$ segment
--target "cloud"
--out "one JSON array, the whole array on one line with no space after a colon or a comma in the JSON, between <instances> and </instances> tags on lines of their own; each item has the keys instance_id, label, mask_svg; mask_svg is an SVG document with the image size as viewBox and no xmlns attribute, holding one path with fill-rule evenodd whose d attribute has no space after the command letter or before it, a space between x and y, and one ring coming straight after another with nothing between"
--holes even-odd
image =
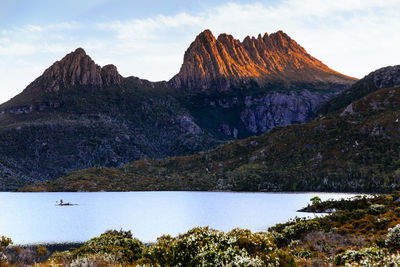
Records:
<instances>
[{"instance_id":1,"label":"cloud","mask_svg":"<svg viewBox=\"0 0 400 267\"><path fill-rule=\"evenodd\" d=\"M0 87L0 101L5 101L20 91L53 62L78 47L83 47L99 65L114 63L124 77L132 75L151 80L167 80L178 72L183 59L184 52L199 32L209 27L215 35L223 32L231 34L235 37L241 39L248 35L256 35L266 32L270 33L280 30L285 31L311 54L335 70L351 76L362 77L374 69L388 65L400 64L400 55L397 51L400 43L400 35L396 34L400 26L400 2L396 0L338 0L332 1L310 0L284 0L272 2L268 1L248 4L228 3L218 6L208 7L196 13L184 12L169 15L163 14L146 18L115 21L94 21L88 24L76 21L47 25L28 25L19 28L3 29L0 33L0 67L8 69L0 72L2 83Z\"/></svg>"},{"instance_id":2,"label":"cloud","mask_svg":"<svg viewBox=\"0 0 400 267\"><path fill-rule=\"evenodd\" d=\"M223 32L229 33L241 39L248 35L255 35L266 32L270 33L279 30L284 30L313 55L335 69L349 75L360 77L377 68L387 65L400 63L400 56L395 51L400 42L400 35L394 34L400 26L400 2L396 0L381 1L377 0L341 0L331 1L309 0L287 0L272 4L258 3L248 4L228 3L224 5L211 8L197 14L180 13L172 16L158 16L141 20L123 21L99 24L99 28L106 28L114 33L118 41L117 47L122 51L126 49L137 49L141 52L134 58L143 58L147 47L149 58L156 53L162 60L165 53L171 53L178 55L176 59L170 62L170 70L177 72L181 63L183 53L195 35L206 28L210 28L216 35ZM156 76L167 80L173 74L169 71L162 71L150 66L158 63L152 61L148 68L156 75L141 73L143 75L152 78Z\"/></svg>"},{"instance_id":3,"label":"cloud","mask_svg":"<svg viewBox=\"0 0 400 267\"><path fill-rule=\"evenodd\" d=\"M186 13L180 13L173 16L160 15L153 18L139 19L128 21L118 21L106 23L100 23L96 24L97 28L101 30L105 30L114 31L119 39L125 40L140 39L154 39L158 36L157 32L168 29L175 28L179 28L187 26L191 27L196 26L201 26L202 20L202 16L193 16Z\"/></svg>"}]
</instances>

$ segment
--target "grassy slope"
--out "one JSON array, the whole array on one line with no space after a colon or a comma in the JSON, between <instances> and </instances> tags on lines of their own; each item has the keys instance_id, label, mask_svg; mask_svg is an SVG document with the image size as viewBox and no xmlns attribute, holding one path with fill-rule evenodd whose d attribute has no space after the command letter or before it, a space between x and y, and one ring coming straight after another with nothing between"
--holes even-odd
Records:
<instances>
[{"instance_id":1,"label":"grassy slope","mask_svg":"<svg viewBox=\"0 0 400 267\"><path fill-rule=\"evenodd\" d=\"M338 113L331 114L325 118L300 125L274 128L271 132L263 135L229 143L207 152L186 156L158 160L144 159L126 165L120 168L94 168L74 172L54 182L26 188L23 190L72 191L86 190L91 191L103 190L110 191L133 190L221 190L270 191L318 190L327 191L390 191L400 187L400 129L399 125L400 113L400 87L378 90L353 103L354 114L349 114L342 116Z\"/></svg>"}]
</instances>

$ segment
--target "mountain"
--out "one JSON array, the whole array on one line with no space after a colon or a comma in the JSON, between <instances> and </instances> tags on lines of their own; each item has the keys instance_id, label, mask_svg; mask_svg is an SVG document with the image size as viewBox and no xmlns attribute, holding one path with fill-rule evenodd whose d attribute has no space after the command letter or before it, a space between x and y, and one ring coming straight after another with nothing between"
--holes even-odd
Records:
<instances>
[{"instance_id":1,"label":"mountain","mask_svg":"<svg viewBox=\"0 0 400 267\"><path fill-rule=\"evenodd\" d=\"M193 153L213 147L221 142L199 128L189 113L176 99L171 93L166 83L153 83L133 77L122 78L114 66L108 65L102 68L95 64L83 49L77 49L49 68L20 94L0 106L0 189L13 189L33 181L53 179L74 170L95 166L118 166L123 163L144 157L163 157Z\"/></svg>"},{"instance_id":2,"label":"mountain","mask_svg":"<svg viewBox=\"0 0 400 267\"><path fill-rule=\"evenodd\" d=\"M221 92L230 88L255 81L257 85L262 87L269 83L281 83L289 85L304 84L330 87L334 85L344 87L353 83L355 79L341 74L330 69L320 61L308 54L304 48L299 45L281 30L275 33L260 35L256 38L248 36L241 42L230 35L222 34L215 38L210 30L205 30L197 36L184 55L184 61L179 73L171 79L170 83L177 87L183 87L191 89L206 90L215 87Z\"/></svg>"},{"instance_id":3,"label":"mountain","mask_svg":"<svg viewBox=\"0 0 400 267\"><path fill-rule=\"evenodd\" d=\"M299 45L286 34L281 31L256 37L246 37L243 42L235 39L230 35L222 34L215 38L209 30L205 30L197 36L185 53L183 63L179 73L170 80L169 84L183 95L183 102L194 117L201 128L224 140L242 138L263 133L274 127L303 122L312 119L322 104L354 83L356 79L337 73L310 55Z\"/></svg>"},{"instance_id":4,"label":"mountain","mask_svg":"<svg viewBox=\"0 0 400 267\"><path fill-rule=\"evenodd\" d=\"M92 191L105 190L109 191L132 190L226 190L249 191L340 191L363 192L388 192L399 189L400 183L400 87L391 87L377 90L352 102L347 108L342 108L339 112L302 124L283 127L276 127L267 133L222 145L207 152L201 152L193 155L160 159L143 159L125 165L119 168L93 168L74 172L51 183L31 187L24 190L43 191L72 191L83 190ZM366 82L374 75L382 72L376 72L367 76L354 86L353 90L359 90L359 84ZM383 84L391 86L397 79ZM385 69L390 73L392 68Z\"/></svg>"},{"instance_id":5,"label":"mountain","mask_svg":"<svg viewBox=\"0 0 400 267\"><path fill-rule=\"evenodd\" d=\"M257 43L255 38L246 38L243 44L224 34L219 37L223 42L213 39L210 31L204 31L195 40L186 52L181 71L168 82L151 82L134 77L122 77L114 65L98 66L81 47L70 53L47 69L22 92L7 102L0 105L0 189L10 190L39 181L53 180L75 170L99 166L118 167L128 162L144 158L164 158L172 156L185 155L207 150L230 140L261 134L274 127L307 121L313 118L317 109L326 101L352 84L355 80L330 70L320 62L310 56L298 45L282 32L270 34L271 44L257 50L259 54L272 58L269 64L258 62L248 47L251 42ZM190 80L199 67L190 63L199 42L208 49L219 42L218 53L208 54L208 61L200 66L208 71L202 77L210 84L204 83L200 89L184 82ZM243 55L247 55L249 62L244 65L247 72L230 74L224 78L231 84L221 82L211 62L220 62L222 52L225 58L231 58L230 71L238 69L237 50L243 48ZM250 65L257 66L257 75L250 75ZM194 66L194 72L184 72L189 66ZM230 47L225 39L238 44ZM280 63L272 66L272 59ZM206 54L197 54L203 60Z\"/></svg>"}]
</instances>

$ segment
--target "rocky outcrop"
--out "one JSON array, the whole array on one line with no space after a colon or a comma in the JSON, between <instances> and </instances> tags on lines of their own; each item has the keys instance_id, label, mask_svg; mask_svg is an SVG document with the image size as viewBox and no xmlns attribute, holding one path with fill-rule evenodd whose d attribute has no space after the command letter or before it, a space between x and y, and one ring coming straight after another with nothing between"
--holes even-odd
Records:
<instances>
[{"instance_id":1,"label":"rocky outcrop","mask_svg":"<svg viewBox=\"0 0 400 267\"><path fill-rule=\"evenodd\" d=\"M257 134L263 133L276 126L284 126L292 124L305 122L312 119L316 110L322 102L330 98L330 94L315 93L305 90L306 91L282 93L277 92L265 95L259 98L250 96L245 98L245 106L240 116L241 121L246 125L246 129L252 133Z\"/></svg>"},{"instance_id":2,"label":"rocky outcrop","mask_svg":"<svg viewBox=\"0 0 400 267\"><path fill-rule=\"evenodd\" d=\"M271 34L260 35L256 38L247 36L242 43L230 35L222 34L215 38L208 29L198 35L185 53L183 63L179 73L169 81L176 88L186 87L190 89L202 89L216 88L220 90L225 90L233 86L244 85L253 80L261 86L269 82L281 81L288 83L328 83L347 86L353 83L355 79L343 75L329 68L324 64L307 53L305 49L298 44L282 31Z\"/></svg>"},{"instance_id":3,"label":"rocky outcrop","mask_svg":"<svg viewBox=\"0 0 400 267\"><path fill-rule=\"evenodd\" d=\"M43 74L26 87L24 91L9 101L0 105L0 113L13 113L18 114L51 108L55 108L59 107L61 103L54 103L45 101L38 102L38 99L54 93L60 94L64 91L70 91L75 89L82 90L88 89L101 90L113 87L121 87L124 78L118 72L117 68L113 65L107 65L102 68L91 59L82 48L77 48L75 51L68 54L59 61L57 61L51 66L45 70Z\"/></svg>"},{"instance_id":4,"label":"rocky outcrop","mask_svg":"<svg viewBox=\"0 0 400 267\"><path fill-rule=\"evenodd\" d=\"M200 114L197 120L201 122L200 127L208 130L212 132L216 130L226 138L232 139L243 138L264 133L277 126L283 126L296 123L301 123L313 119L316 111L323 103L332 97L336 93L332 92L302 90L300 91L274 91L262 94L255 95L233 96L225 96L217 98L206 97L202 99L198 98L196 100L198 104L192 107L192 114ZM204 119L204 114L208 115Z\"/></svg>"},{"instance_id":5,"label":"rocky outcrop","mask_svg":"<svg viewBox=\"0 0 400 267\"><path fill-rule=\"evenodd\" d=\"M120 85L122 81L122 77L118 72L117 67L111 64L107 65L105 65L105 66L101 68L101 76L103 85L105 86Z\"/></svg>"},{"instance_id":6,"label":"rocky outcrop","mask_svg":"<svg viewBox=\"0 0 400 267\"><path fill-rule=\"evenodd\" d=\"M119 85L122 78L119 74L116 67L112 65L107 65L102 68L91 59L82 48L79 48L68 54L62 59L56 62L44 72L42 76L41 76L28 86L26 90L33 90L43 92L58 92L59 90L71 88L78 86L86 86L99 88L103 88L104 86Z\"/></svg>"},{"instance_id":7,"label":"rocky outcrop","mask_svg":"<svg viewBox=\"0 0 400 267\"><path fill-rule=\"evenodd\" d=\"M196 124L191 116L185 115L181 115L176 118L176 120L179 124L180 128L182 132L191 134L196 135L203 133L202 129Z\"/></svg>"},{"instance_id":8,"label":"rocky outcrop","mask_svg":"<svg viewBox=\"0 0 400 267\"><path fill-rule=\"evenodd\" d=\"M101 72L101 67L96 64L85 52L82 48L79 48L67 55L61 60L56 62L44 72L39 81L44 88L40 88L48 92L56 92L63 88L67 88L79 85L87 85L100 86L102 85Z\"/></svg>"},{"instance_id":9,"label":"rocky outcrop","mask_svg":"<svg viewBox=\"0 0 400 267\"><path fill-rule=\"evenodd\" d=\"M400 84L400 65L395 65L397 66L390 66L379 69L371 73L364 78L363 81L372 81L373 83L377 88L378 89L392 87L399 86Z\"/></svg>"}]
</instances>

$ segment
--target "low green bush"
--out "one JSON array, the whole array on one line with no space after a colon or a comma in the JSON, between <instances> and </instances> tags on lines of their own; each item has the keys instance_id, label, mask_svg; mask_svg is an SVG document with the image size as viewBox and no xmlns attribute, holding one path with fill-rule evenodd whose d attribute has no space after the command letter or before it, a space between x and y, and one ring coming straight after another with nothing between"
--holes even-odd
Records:
<instances>
[{"instance_id":1,"label":"low green bush","mask_svg":"<svg viewBox=\"0 0 400 267\"><path fill-rule=\"evenodd\" d=\"M279 254L279 251L269 236L265 233L252 233L248 230L239 229L235 229L227 233L205 227L203 228L199 227L191 230L186 233L174 238L168 235L160 237L155 244L147 248L144 253L145 262L163 266L226 266L230 264L234 266L279 266L280 261L290 262L294 262L293 257L289 255Z\"/></svg>"},{"instance_id":2,"label":"low green bush","mask_svg":"<svg viewBox=\"0 0 400 267\"><path fill-rule=\"evenodd\" d=\"M372 247L370 248L366 248L356 251L358 250L346 250L346 251L335 256L335 257L334 261L336 265L342 265L354 263L370 262L374 262L375 263L380 261L383 260L386 254L383 250L376 248Z\"/></svg>"},{"instance_id":3,"label":"low green bush","mask_svg":"<svg viewBox=\"0 0 400 267\"><path fill-rule=\"evenodd\" d=\"M400 224L399 224L392 228L390 228L388 229L388 233L387 238L385 241L385 245L391 250L399 250L400 248Z\"/></svg>"},{"instance_id":4,"label":"low green bush","mask_svg":"<svg viewBox=\"0 0 400 267\"><path fill-rule=\"evenodd\" d=\"M7 256L4 254L4 250L10 245L12 244L12 240L10 238L3 236L1 236L0 241L0 265L4 264L8 262Z\"/></svg>"},{"instance_id":5,"label":"low green bush","mask_svg":"<svg viewBox=\"0 0 400 267\"><path fill-rule=\"evenodd\" d=\"M143 248L143 244L139 241L130 237L125 237L122 235L115 234L111 234L107 232L98 237L93 238L88 241L81 247L77 249L72 252L73 258L77 258L90 255L106 255L111 258L116 262L125 263L130 263L140 258L142 253Z\"/></svg>"}]
</instances>

